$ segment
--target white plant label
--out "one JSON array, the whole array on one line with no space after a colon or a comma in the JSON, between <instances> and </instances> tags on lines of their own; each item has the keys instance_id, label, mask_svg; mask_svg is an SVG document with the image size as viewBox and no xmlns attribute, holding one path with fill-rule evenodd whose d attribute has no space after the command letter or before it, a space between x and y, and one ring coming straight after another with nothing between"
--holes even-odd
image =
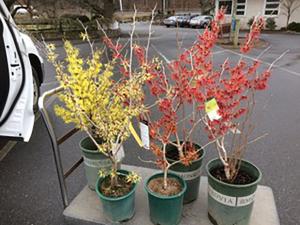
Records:
<instances>
[{"instance_id":1,"label":"white plant label","mask_svg":"<svg viewBox=\"0 0 300 225\"><path fill-rule=\"evenodd\" d=\"M215 190L209 185L208 188L208 194L215 200L220 203L224 205L235 207L236 205L236 197L227 196L220 193Z\"/></svg>"},{"instance_id":2,"label":"white plant label","mask_svg":"<svg viewBox=\"0 0 300 225\"><path fill-rule=\"evenodd\" d=\"M150 144L149 129L149 125L148 127L147 122L140 122L139 125L140 123L140 128L141 138L143 145L144 148L146 149L150 149Z\"/></svg>"},{"instance_id":3,"label":"white plant label","mask_svg":"<svg viewBox=\"0 0 300 225\"><path fill-rule=\"evenodd\" d=\"M208 188L208 193L210 197L211 197L218 202L224 205L235 207L241 207L246 206L254 202L255 197L255 193L252 194L248 196L240 197L236 197L224 195L220 193L214 189L209 185Z\"/></svg>"},{"instance_id":4,"label":"white plant label","mask_svg":"<svg viewBox=\"0 0 300 225\"><path fill-rule=\"evenodd\" d=\"M251 204L253 202L254 202L255 197L255 193L252 193L254 194L248 196L242 197L238 197L237 200L237 207L241 207L244 206Z\"/></svg>"},{"instance_id":5,"label":"white plant label","mask_svg":"<svg viewBox=\"0 0 300 225\"><path fill-rule=\"evenodd\" d=\"M193 171L185 172L171 171L173 172L179 176L186 181L195 179L196 178L200 176L201 174L201 167L199 168L198 169Z\"/></svg>"},{"instance_id":6,"label":"white plant label","mask_svg":"<svg viewBox=\"0 0 300 225\"><path fill-rule=\"evenodd\" d=\"M116 157L117 161L121 161L124 157L125 155L123 145L121 145L119 146L114 146L112 152L113 150L113 154L115 154L117 151ZM119 147L119 151L118 148Z\"/></svg>"}]
</instances>

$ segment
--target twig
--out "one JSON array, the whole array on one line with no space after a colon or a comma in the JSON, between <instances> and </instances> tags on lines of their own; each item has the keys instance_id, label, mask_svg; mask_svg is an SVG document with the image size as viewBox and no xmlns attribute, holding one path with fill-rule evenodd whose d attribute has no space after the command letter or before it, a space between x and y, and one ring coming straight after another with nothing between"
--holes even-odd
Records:
<instances>
[{"instance_id":1,"label":"twig","mask_svg":"<svg viewBox=\"0 0 300 225\"><path fill-rule=\"evenodd\" d=\"M152 11L150 25L149 24L149 29L148 40L146 50L146 63L148 63L148 53L151 39L152 31L152 25L154 20L154 16L157 5L157 4L156 2L155 6Z\"/></svg>"},{"instance_id":2,"label":"twig","mask_svg":"<svg viewBox=\"0 0 300 225\"><path fill-rule=\"evenodd\" d=\"M269 135L270 134L266 133L248 142L247 144L251 144L257 141L258 141L263 138Z\"/></svg>"},{"instance_id":3,"label":"twig","mask_svg":"<svg viewBox=\"0 0 300 225\"><path fill-rule=\"evenodd\" d=\"M142 159L139 155L138 158L138 159L143 162L146 163L158 164L154 161L152 160L146 160Z\"/></svg>"},{"instance_id":4,"label":"twig","mask_svg":"<svg viewBox=\"0 0 300 225\"><path fill-rule=\"evenodd\" d=\"M137 10L135 4L134 5L134 13L133 18L132 29L130 35L130 54L129 58L130 56L129 63L129 76L131 79L132 75L132 68L133 52L133 37L135 30L136 24L136 20Z\"/></svg>"}]
</instances>

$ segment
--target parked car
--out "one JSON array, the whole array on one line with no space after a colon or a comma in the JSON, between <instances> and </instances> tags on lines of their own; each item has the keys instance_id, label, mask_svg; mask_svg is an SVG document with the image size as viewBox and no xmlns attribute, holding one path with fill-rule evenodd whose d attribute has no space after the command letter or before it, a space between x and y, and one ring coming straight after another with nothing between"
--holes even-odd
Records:
<instances>
[{"instance_id":1,"label":"parked car","mask_svg":"<svg viewBox=\"0 0 300 225\"><path fill-rule=\"evenodd\" d=\"M183 27L189 27L190 25L191 18L192 19L200 15L196 14L194 15L188 15L182 16L177 20L178 26Z\"/></svg>"},{"instance_id":2,"label":"parked car","mask_svg":"<svg viewBox=\"0 0 300 225\"><path fill-rule=\"evenodd\" d=\"M174 26L175 28L177 25L177 20L179 16L172 16L168 18L163 21L164 25L166 25L166 27Z\"/></svg>"},{"instance_id":3,"label":"parked car","mask_svg":"<svg viewBox=\"0 0 300 225\"><path fill-rule=\"evenodd\" d=\"M213 19L212 16L208 16L202 15L203 16L198 16L191 19L190 22L190 27L196 28L200 27L198 28L205 28L205 27L210 25L210 23L212 20Z\"/></svg>"},{"instance_id":4,"label":"parked car","mask_svg":"<svg viewBox=\"0 0 300 225\"><path fill-rule=\"evenodd\" d=\"M34 43L30 37L18 29L3 0L0 0L0 72L1 76L0 89L0 137L18 138L18 140L29 141L33 128L35 115L34 112L38 107L38 100L40 93L40 86L44 79L43 64L43 58L40 56Z\"/></svg>"}]
</instances>

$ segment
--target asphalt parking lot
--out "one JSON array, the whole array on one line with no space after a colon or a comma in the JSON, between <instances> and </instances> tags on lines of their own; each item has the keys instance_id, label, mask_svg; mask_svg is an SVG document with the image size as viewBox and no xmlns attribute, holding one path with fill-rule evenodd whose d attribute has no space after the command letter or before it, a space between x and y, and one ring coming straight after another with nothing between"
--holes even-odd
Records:
<instances>
[{"instance_id":1,"label":"asphalt parking lot","mask_svg":"<svg viewBox=\"0 0 300 225\"><path fill-rule=\"evenodd\" d=\"M289 49L289 53L274 67L270 86L268 90L257 95L255 130L255 135L268 133L267 137L249 146L246 158L260 167L263 173L263 179L261 184L269 186L273 189L280 219L282 225L295 225L300 224L300 191L299 187L300 183L299 163L300 159L300 66L300 35L286 34L281 33L271 34L262 34L262 38L270 44L270 48L261 59L264 67L269 66L280 54ZM62 214L63 209L60 197L50 142L47 132L41 119L37 119L32 137L29 143L18 143L0 163L0 225L61 225L65 224ZM161 54L169 60L175 59L177 52L176 45L179 41L183 48L188 48L195 40L199 30L186 28L167 28L159 26L153 26L154 32L150 54ZM78 143L83 134L77 134L62 145L62 155L65 168L69 167L80 155ZM126 152L130 152L130 157L125 158L124 163L134 165L148 167L152 166L141 162L137 156L141 156L146 159L151 157L151 152L141 151L132 138L125 145ZM71 200L86 185L82 165L67 181L69 193ZM214 65L218 65L227 58L235 62L240 56L238 52L221 48L217 46L214 50ZM52 99L47 103L58 137L70 128L54 115L52 107L56 100ZM57 85L53 69L50 65L46 63L46 79L41 91L49 90ZM147 42L146 34L148 27L146 23L139 23L137 27L137 34L136 41L143 45ZM212 145L207 151L206 162L213 157L216 157L216 152ZM250 62L264 49L255 49L246 60ZM78 44L84 56L88 54L89 48L87 44ZM123 33L129 32L129 25L122 25ZM123 37L120 41L126 41Z\"/></svg>"}]
</instances>

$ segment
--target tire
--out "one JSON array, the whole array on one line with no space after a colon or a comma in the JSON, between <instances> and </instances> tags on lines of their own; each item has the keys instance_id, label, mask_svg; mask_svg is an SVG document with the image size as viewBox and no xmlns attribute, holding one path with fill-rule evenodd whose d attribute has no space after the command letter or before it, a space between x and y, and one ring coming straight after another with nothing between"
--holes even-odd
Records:
<instances>
[{"instance_id":1,"label":"tire","mask_svg":"<svg viewBox=\"0 0 300 225\"><path fill-rule=\"evenodd\" d=\"M38 108L38 100L40 96L40 83L37 72L36 71L34 68L35 67L32 67L33 83L33 90L34 94L33 105L33 109L34 113L37 113L39 109Z\"/></svg>"},{"instance_id":2,"label":"tire","mask_svg":"<svg viewBox=\"0 0 300 225\"><path fill-rule=\"evenodd\" d=\"M167 28L171 27L169 26L171 25L166 25Z\"/></svg>"}]
</instances>

